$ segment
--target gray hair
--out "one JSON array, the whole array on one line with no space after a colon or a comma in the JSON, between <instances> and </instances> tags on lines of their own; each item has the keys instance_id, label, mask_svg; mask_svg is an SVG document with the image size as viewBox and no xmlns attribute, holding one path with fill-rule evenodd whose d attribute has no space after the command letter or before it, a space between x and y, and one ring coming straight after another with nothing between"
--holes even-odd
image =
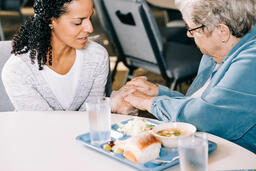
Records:
<instances>
[{"instance_id":1,"label":"gray hair","mask_svg":"<svg viewBox=\"0 0 256 171\"><path fill-rule=\"evenodd\" d=\"M182 13L184 15L190 16L190 19L196 24L202 24L206 26L209 33L219 24L225 24L230 30L232 35L236 37L242 37L252 29L255 23L256 19L256 0L176 0L176 5Z\"/></svg>"}]
</instances>

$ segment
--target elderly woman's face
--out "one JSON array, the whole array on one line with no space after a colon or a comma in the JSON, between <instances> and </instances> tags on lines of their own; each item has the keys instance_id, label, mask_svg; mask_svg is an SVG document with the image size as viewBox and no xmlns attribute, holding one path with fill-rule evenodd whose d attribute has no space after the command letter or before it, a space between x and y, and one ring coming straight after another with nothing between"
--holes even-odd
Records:
<instances>
[{"instance_id":1,"label":"elderly woman's face","mask_svg":"<svg viewBox=\"0 0 256 171\"><path fill-rule=\"evenodd\" d=\"M89 34L93 32L93 27L90 19L93 13L93 4L92 0L74 0L69 4L67 6L67 12L57 19L52 19L52 23L53 29L52 34L53 38L52 39L53 41L57 41L64 44L74 48L77 49L82 49L85 45L88 40L88 38Z\"/></svg>"},{"instance_id":2,"label":"elderly woman's face","mask_svg":"<svg viewBox=\"0 0 256 171\"><path fill-rule=\"evenodd\" d=\"M204 32L205 26L201 25L197 25L194 23L190 21L186 21L187 29L192 31L187 31L187 36L193 38L196 44L199 48L200 50L203 54L211 56L215 62L216 61L217 63L221 63L225 56L223 58L222 51L222 46L219 39L221 38L215 30L214 31L210 33Z\"/></svg>"}]
</instances>

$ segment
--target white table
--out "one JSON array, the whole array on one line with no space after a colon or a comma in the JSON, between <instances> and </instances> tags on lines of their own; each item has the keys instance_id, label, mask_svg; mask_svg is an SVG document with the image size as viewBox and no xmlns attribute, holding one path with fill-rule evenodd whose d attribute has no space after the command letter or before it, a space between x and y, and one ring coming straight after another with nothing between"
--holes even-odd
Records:
<instances>
[{"instance_id":1,"label":"white table","mask_svg":"<svg viewBox=\"0 0 256 171\"><path fill-rule=\"evenodd\" d=\"M87 113L83 112L4 112L0 114L0 170L3 171L101 171L105 170L118 171L122 170L123 171L136 170L131 167L107 156L83 146L83 145L75 140L75 137L81 134L88 132L88 126ZM256 155L249 151L235 144L218 137L209 134L209 139L217 143L218 145L217 149L209 155L209 170L241 169L256 168ZM130 118L133 116L119 115L112 114L112 123L116 123ZM172 171L179 170L179 165L177 165L166 170Z\"/></svg>"}]
</instances>

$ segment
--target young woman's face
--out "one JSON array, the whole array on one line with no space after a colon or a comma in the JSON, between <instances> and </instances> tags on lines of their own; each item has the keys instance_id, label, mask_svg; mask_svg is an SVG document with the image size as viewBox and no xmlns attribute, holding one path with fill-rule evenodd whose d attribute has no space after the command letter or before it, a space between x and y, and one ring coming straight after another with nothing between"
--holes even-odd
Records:
<instances>
[{"instance_id":1,"label":"young woman's face","mask_svg":"<svg viewBox=\"0 0 256 171\"><path fill-rule=\"evenodd\" d=\"M67 4L67 12L61 16L57 19L53 18L51 26L53 27L52 36L52 41L58 41L53 43L63 44L72 47L76 49L83 49L88 39L89 34L93 32L93 27L91 21L91 17L93 14L93 1L91 0L74 0L69 4Z\"/></svg>"}]
</instances>

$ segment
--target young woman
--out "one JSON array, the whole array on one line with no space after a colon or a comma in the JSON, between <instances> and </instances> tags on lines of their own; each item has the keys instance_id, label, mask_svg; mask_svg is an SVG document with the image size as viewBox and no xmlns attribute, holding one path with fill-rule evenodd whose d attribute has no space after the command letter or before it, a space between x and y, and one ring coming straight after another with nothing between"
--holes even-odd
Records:
<instances>
[{"instance_id":1,"label":"young woman","mask_svg":"<svg viewBox=\"0 0 256 171\"><path fill-rule=\"evenodd\" d=\"M34 6L34 16L28 19L13 38L13 46L12 55L3 68L2 79L8 95L16 110L85 110L85 103L89 98L104 95L105 87L109 70L109 61L107 52L102 46L94 42L88 40L88 36L93 32L93 27L91 21L91 17L93 14L93 0L36 0Z\"/></svg>"}]
</instances>

